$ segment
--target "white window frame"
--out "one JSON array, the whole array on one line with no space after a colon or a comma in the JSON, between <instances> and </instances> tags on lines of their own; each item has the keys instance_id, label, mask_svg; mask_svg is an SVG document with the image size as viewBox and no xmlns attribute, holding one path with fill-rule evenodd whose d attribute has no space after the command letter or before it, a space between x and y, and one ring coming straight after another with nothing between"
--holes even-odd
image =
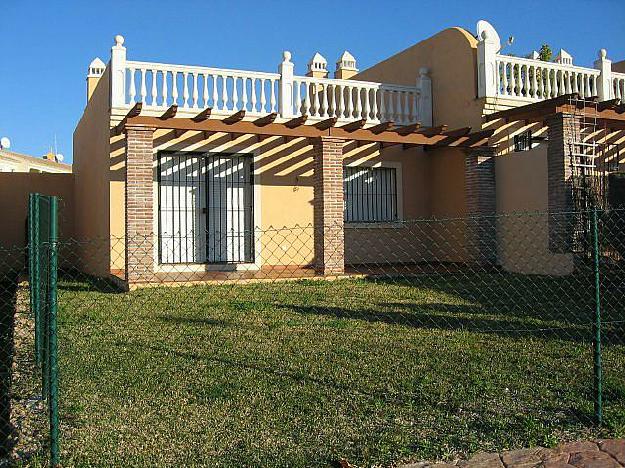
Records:
<instances>
[{"instance_id":1,"label":"white window frame","mask_svg":"<svg viewBox=\"0 0 625 468\"><path fill-rule=\"evenodd\" d=\"M224 145L210 145L199 148L191 146L181 148L176 145L167 147L155 147L153 151L153 229L156 238L159 232L158 181L158 153L162 151L191 152L232 153L243 155L248 155L252 158L253 186L253 224L254 262L248 263L215 264L205 263L189 263L167 264L159 263L159 242L154 242L153 256L156 273L202 272L219 271L255 271L261 268L262 259L261 198L261 183L259 169L260 149L250 150L249 146L238 145L224 147Z\"/></svg>"}]
</instances>

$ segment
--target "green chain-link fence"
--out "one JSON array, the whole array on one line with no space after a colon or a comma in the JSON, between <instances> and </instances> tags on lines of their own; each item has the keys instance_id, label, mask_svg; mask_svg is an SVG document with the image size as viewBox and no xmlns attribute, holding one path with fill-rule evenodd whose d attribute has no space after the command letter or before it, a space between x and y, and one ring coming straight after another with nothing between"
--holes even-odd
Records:
<instances>
[{"instance_id":1,"label":"green chain-link fence","mask_svg":"<svg viewBox=\"0 0 625 468\"><path fill-rule=\"evenodd\" d=\"M182 233L160 238L61 239L55 244L54 235L31 240L31 262L39 258L39 270L31 263L31 307L40 326L37 334L43 372L52 372L53 324L53 263L58 254L59 429L62 465L155 466L328 466L345 459L357 466L393 466L414 461L463 459L478 451L554 445L563 441L625 436L625 210L578 213L529 213L453 219L425 219L383 224L346 224L344 239L345 274L323 279L314 270L314 238L321 233L311 226L258 229L248 233ZM241 234L253 239L252 261L245 264L228 263L238 247L251 245ZM14 336L29 336L28 323L15 319ZM134 278L141 269L141 281L126 288L126 264ZM19 319L20 288L8 306ZM56 437L52 418L38 437ZM220 257L224 262L205 266L200 259ZM16 439L20 439L21 423L12 418ZM50 392L45 400L53 415L54 398ZM15 355L29 341L15 340ZM212 252L199 242L210 237ZM52 377L44 387L53 391Z\"/></svg>"},{"instance_id":2,"label":"green chain-link fence","mask_svg":"<svg viewBox=\"0 0 625 468\"><path fill-rule=\"evenodd\" d=\"M32 193L29 198L28 225L28 261L30 308L34 323L34 350L36 366L41 377L41 397L46 406L48 418L48 428L49 460L52 467L59 464L58 374L57 339L57 282L58 260L58 202L56 197Z\"/></svg>"}]
</instances>

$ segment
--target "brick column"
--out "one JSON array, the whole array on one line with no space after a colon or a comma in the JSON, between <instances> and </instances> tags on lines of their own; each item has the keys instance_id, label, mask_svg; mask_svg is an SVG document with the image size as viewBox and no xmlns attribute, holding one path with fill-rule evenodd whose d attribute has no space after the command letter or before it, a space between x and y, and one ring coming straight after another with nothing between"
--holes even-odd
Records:
<instances>
[{"instance_id":1,"label":"brick column","mask_svg":"<svg viewBox=\"0 0 625 468\"><path fill-rule=\"evenodd\" d=\"M126 279L128 283L146 282L150 280L154 273L154 247L153 214L154 201L153 188L153 137L154 129L139 127L126 127L126 169L125 192L125 214L126 246L125 253Z\"/></svg>"},{"instance_id":2,"label":"brick column","mask_svg":"<svg viewBox=\"0 0 625 468\"><path fill-rule=\"evenodd\" d=\"M481 263L494 263L497 257L496 206L495 151L495 147L479 147L468 150L465 160L465 191L468 221L466 234L467 248L470 257Z\"/></svg>"},{"instance_id":3,"label":"brick column","mask_svg":"<svg viewBox=\"0 0 625 468\"><path fill-rule=\"evenodd\" d=\"M565 253L571 251L574 216L560 214L564 212L572 212L575 208L573 202L572 173L570 157L571 145L574 141L581 141L580 134L581 129L579 117L561 114L557 114L548 118L546 122L548 126L548 145L547 154L548 176L548 210L550 214L549 219L549 249L556 253Z\"/></svg>"},{"instance_id":4,"label":"brick column","mask_svg":"<svg viewBox=\"0 0 625 468\"><path fill-rule=\"evenodd\" d=\"M314 242L315 264L317 271L325 275L335 275L344 273L344 221L343 172L342 149L344 140L331 137L320 137L314 141L313 149L314 165Z\"/></svg>"}]
</instances>

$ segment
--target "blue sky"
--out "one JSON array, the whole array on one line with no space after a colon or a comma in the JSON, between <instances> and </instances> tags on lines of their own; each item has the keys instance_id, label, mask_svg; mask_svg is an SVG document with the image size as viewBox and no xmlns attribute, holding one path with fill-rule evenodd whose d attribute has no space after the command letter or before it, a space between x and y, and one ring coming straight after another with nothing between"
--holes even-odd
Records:
<instances>
[{"instance_id":1,"label":"blue sky","mask_svg":"<svg viewBox=\"0 0 625 468\"><path fill-rule=\"evenodd\" d=\"M548 42L554 49L565 48L573 55L576 64L590 67L600 47L607 48L609 58L616 61L625 59L625 0L551 2L547 1L443 1L395 0L391 2L341 1L222 1L146 0L52 1L0 0L0 103L0 136L10 136L13 150L34 155L43 155L57 138L58 150L71 161L73 131L85 105L85 77L88 64L96 55L108 62L114 34L124 34L130 59L268 71L275 71L284 49L292 51L297 74L305 74L305 64L315 51L321 52L331 65L345 48L354 54L361 70L447 27L462 26L474 32L476 21L483 18L491 22L504 39L513 34L516 42L506 51L522 55Z\"/></svg>"}]
</instances>

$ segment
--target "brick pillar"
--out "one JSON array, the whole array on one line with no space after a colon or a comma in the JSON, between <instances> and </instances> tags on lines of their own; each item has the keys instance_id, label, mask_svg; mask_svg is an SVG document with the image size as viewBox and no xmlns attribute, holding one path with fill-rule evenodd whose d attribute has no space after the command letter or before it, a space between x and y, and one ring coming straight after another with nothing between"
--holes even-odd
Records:
<instances>
[{"instance_id":1,"label":"brick pillar","mask_svg":"<svg viewBox=\"0 0 625 468\"><path fill-rule=\"evenodd\" d=\"M549 219L549 249L556 253L563 253L570 252L572 244L573 228L574 220L572 215L561 214L574 212L571 163L570 159L571 143L575 141L581 141L580 136L581 127L579 117L561 114L557 114L548 118L546 122L548 126L548 145L547 154L548 176L548 210L550 214Z\"/></svg>"},{"instance_id":2,"label":"brick pillar","mask_svg":"<svg viewBox=\"0 0 625 468\"><path fill-rule=\"evenodd\" d=\"M468 217L466 234L467 248L470 257L481 263L494 263L497 258L496 208L495 173L495 147L479 147L468 150L465 160L465 189L467 212Z\"/></svg>"},{"instance_id":3,"label":"brick pillar","mask_svg":"<svg viewBox=\"0 0 625 468\"><path fill-rule=\"evenodd\" d=\"M338 138L328 137L320 137L314 141L313 149L314 165L314 234L315 266L317 271L325 275L335 275L344 273L344 223L343 172L342 149L344 141Z\"/></svg>"},{"instance_id":4,"label":"brick pillar","mask_svg":"<svg viewBox=\"0 0 625 468\"><path fill-rule=\"evenodd\" d=\"M154 201L153 186L153 137L154 129L139 127L126 127L126 169L125 192L125 213L126 245L125 254L126 278L128 283L146 282L150 280L154 273L154 249L153 214Z\"/></svg>"}]
</instances>

